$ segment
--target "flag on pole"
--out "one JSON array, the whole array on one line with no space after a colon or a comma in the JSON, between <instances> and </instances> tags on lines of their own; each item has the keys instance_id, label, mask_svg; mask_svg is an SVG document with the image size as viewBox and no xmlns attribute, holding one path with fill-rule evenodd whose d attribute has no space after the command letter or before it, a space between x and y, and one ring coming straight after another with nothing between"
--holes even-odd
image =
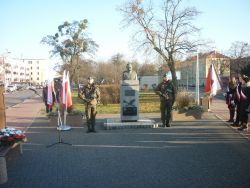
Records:
<instances>
[{"instance_id":1,"label":"flag on pole","mask_svg":"<svg viewBox=\"0 0 250 188\"><path fill-rule=\"evenodd\" d=\"M210 68L209 68L207 77L205 87L205 93L211 95L209 96L214 96L216 95L218 91L222 89L221 86L219 79L213 64L211 64Z\"/></svg>"},{"instance_id":2,"label":"flag on pole","mask_svg":"<svg viewBox=\"0 0 250 188\"><path fill-rule=\"evenodd\" d=\"M66 71L64 71L63 75L62 90L62 102L64 105L65 109L66 109L72 106L72 102L71 91L69 77L69 73L68 71L66 75Z\"/></svg>"},{"instance_id":3,"label":"flag on pole","mask_svg":"<svg viewBox=\"0 0 250 188\"><path fill-rule=\"evenodd\" d=\"M47 97L47 104L48 104L50 109L51 109L54 103L53 96L54 91L55 93L54 84L53 80L51 80L49 81L48 82Z\"/></svg>"},{"instance_id":4,"label":"flag on pole","mask_svg":"<svg viewBox=\"0 0 250 188\"><path fill-rule=\"evenodd\" d=\"M71 107L72 105L72 98L70 84L69 76L69 72L68 70L66 77L66 93L67 101L66 99L67 103L66 104L67 108Z\"/></svg>"},{"instance_id":5,"label":"flag on pole","mask_svg":"<svg viewBox=\"0 0 250 188\"><path fill-rule=\"evenodd\" d=\"M66 101L66 97L65 93L66 89L65 87L66 79L66 72L64 69L62 83L61 98L61 100L63 105L64 105Z\"/></svg>"}]
</instances>

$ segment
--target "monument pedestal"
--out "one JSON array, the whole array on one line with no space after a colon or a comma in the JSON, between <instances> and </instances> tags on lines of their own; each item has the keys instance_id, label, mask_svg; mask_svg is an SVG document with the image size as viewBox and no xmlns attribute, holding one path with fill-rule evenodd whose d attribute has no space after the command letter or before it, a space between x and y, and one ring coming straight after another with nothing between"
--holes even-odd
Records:
<instances>
[{"instance_id":1,"label":"monument pedestal","mask_svg":"<svg viewBox=\"0 0 250 188\"><path fill-rule=\"evenodd\" d=\"M158 126L158 124L153 120L147 118L139 119L138 121L134 122L123 122L118 118L110 118L105 120L107 121L105 122L104 123L104 127L106 130L121 129L129 129L146 128L157 128Z\"/></svg>"},{"instance_id":2,"label":"monument pedestal","mask_svg":"<svg viewBox=\"0 0 250 188\"><path fill-rule=\"evenodd\" d=\"M138 121L139 117L139 81L137 80L122 80L120 86L120 104L121 110L120 108L121 121L124 122L133 122Z\"/></svg>"}]
</instances>

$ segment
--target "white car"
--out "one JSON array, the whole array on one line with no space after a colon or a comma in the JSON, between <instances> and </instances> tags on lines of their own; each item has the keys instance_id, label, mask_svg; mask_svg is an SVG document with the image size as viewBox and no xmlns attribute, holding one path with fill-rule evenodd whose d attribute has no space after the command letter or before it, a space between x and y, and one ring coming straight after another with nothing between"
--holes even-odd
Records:
<instances>
[{"instance_id":1,"label":"white car","mask_svg":"<svg viewBox=\"0 0 250 188\"><path fill-rule=\"evenodd\" d=\"M15 85L8 85L6 90L8 91L6 92L13 92L17 89Z\"/></svg>"}]
</instances>

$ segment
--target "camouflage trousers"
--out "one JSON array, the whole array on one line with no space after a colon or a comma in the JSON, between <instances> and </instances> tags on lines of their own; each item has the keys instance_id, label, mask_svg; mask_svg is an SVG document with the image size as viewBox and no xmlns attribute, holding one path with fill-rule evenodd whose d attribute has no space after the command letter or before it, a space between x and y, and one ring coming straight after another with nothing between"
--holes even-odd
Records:
<instances>
[{"instance_id":1,"label":"camouflage trousers","mask_svg":"<svg viewBox=\"0 0 250 188\"><path fill-rule=\"evenodd\" d=\"M95 131L95 120L97 112L97 106L95 105L87 104L85 107L85 112L86 118L88 129L89 130L93 131L94 129Z\"/></svg>"},{"instance_id":2,"label":"camouflage trousers","mask_svg":"<svg viewBox=\"0 0 250 188\"><path fill-rule=\"evenodd\" d=\"M163 102L162 100L160 104L161 118L163 125L168 125L171 119L172 110L173 102L170 100L164 100Z\"/></svg>"}]
</instances>

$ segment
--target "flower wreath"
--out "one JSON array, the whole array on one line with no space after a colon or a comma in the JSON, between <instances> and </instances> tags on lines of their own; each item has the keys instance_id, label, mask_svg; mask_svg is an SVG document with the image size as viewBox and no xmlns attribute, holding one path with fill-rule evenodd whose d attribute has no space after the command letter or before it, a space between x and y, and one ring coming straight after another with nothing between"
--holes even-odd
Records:
<instances>
[{"instance_id":1,"label":"flower wreath","mask_svg":"<svg viewBox=\"0 0 250 188\"><path fill-rule=\"evenodd\" d=\"M18 130L14 128L5 128L0 130L0 146L11 146L16 143L21 141L25 141L26 137L22 131L20 130Z\"/></svg>"}]
</instances>

